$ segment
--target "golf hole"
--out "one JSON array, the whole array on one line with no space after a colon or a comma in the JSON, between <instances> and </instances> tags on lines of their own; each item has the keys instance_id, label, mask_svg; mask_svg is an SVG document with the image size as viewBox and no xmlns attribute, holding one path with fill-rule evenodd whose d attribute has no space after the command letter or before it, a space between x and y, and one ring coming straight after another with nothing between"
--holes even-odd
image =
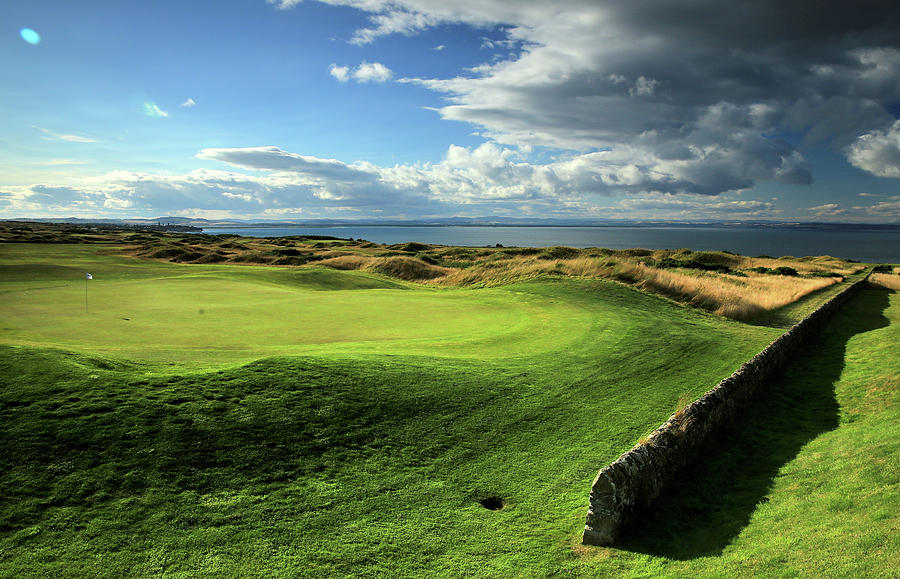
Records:
<instances>
[{"instance_id":1,"label":"golf hole","mask_svg":"<svg viewBox=\"0 0 900 579\"><path fill-rule=\"evenodd\" d=\"M502 498L494 496L478 499L479 504L486 509L495 511L500 510L505 506L505 502Z\"/></svg>"}]
</instances>

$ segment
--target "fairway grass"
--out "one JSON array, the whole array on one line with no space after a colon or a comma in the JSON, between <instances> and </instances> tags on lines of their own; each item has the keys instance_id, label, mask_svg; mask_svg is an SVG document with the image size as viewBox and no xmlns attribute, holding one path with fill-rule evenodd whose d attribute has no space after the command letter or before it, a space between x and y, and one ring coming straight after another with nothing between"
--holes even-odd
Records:
<instances>
[{"instance_id":1,"label":"fairway grass","mask_svg":"<svg viewBox=\"0 0 900 579\"><path fill-rule=\"evenodd\" d=\"M692 552L669 545L665 528L624 549L587 548L579 544L590 483L596 472L667 418L682 395L696 399L779 334L782 329L741 324L599 280L540 280L484 290L427 288L360 272L148 262L104 254L98 246L21 245L2 247L0 385L0 575L165 576L216 574L235 576L598 575L719 574L753 560L752 572L770 574L786 556L796 571L818 570L814 551L832 549L838 571L883 571L884 557L873 556L852 567L839 557L840 538L826 531L807 544L805 534L794 535L790 554L781 544L786 519L803 517L810 489L835 484L826 500L857 490L855 501L824 506L808 527L827 528L835 517L853 512L856 541L884 554L896 543L896 514L883 516L897 482L857 463L860 448L875 448L884 461L896 461L897 449L881 439L896 420L897 332L900 304L895 293L868 291L856 302L871 305L852 314L853 331L825 333L822 357L804 362L810 369L825 364L824 381L806 377L783 385L789 402L826 388L824 424L804 429L804 439L793 438L756 477L750 497L774 485L767 508L779 507L778 517L748 506L746 496L724 509L738 521ZM822 467L833 453L862 474L847 478ZM793 487L772 474L785 469L803 473L806 486ZM500 498L501 510L485 510L480 499ZM89 270L89 313L84 313L84 273ZM683 515L691 510L677 502L665 508ZM845 421L836 404L857 416ZM839 402L827 403L829 388Z\"/></svg>"}]
</instances>

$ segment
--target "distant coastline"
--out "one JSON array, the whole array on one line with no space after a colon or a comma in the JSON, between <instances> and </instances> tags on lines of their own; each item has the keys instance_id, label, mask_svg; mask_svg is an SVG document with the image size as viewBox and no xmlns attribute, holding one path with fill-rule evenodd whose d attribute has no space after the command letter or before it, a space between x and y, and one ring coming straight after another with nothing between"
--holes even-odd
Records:
<instances>
[{"instance_id":1,"label":"distant coastline","mask_svg":"<svg viewBox=\"0 0 900 579\"><path fill-rule=\"evenodd\" d=\"M582 248L588 247L665 249L722 250L749 256L806 256L827 255L869 263L900 263L900 224L815 223L795 222L745 222L593 221L583 222L543 220L539 222L523 220L498 220L488 223L473 218L420 221L375 221L321 220L281 222L216 221L175 217L162 217L155 219L116 220L50 219L15 220L47 223L62 222L81 227L125 227L142 230L163 228L167 230L211 234L233 234L249 237L277 237L297 235L328 235L345 238L363 239L384 244L416 242L436 245L530 247L568 246Z\"/></svg>"},{"instance_id":2,"label":"distant coastline","mask_svg":"<svg viewBox=\"0 0 900 579\"><path fill-rule=\"evenodd\" d=\"M396 219L308 219L286 220L247 220L233 219L213 220L198 218L165 216L154 218L110 219L90 218L31 218L25 217L1 220L9 221L77 224L87 226L113 225L124 226L185 226L195 228L257 228L312 227L558 227L611 227L720 228L727 227L742 228L822 230L900 230L900 222L894 223L809 222L797 221L674 220L578 219L500 218L490 216L400 220Z\"/></svg>"},{"instance_id":3,"label":"distant coastline","mask_svg":"<svg viewBox=\"0 0 900 579\"><path fill-rule=\"evenodd\" d=\"M687 226L545 226L407 225L397 226L379 225L375 226L353 225L260 227L206 227L204 234L234 234L250 237L279 237L297 235L329 235L345 238L363 239L386 245L409 242L456 246L472 246L541 247L558 246L585 247L666 249L689 248L695 250L727 251L749 256L809 256L828 255L864 262L900 262L900 227L882 228L837 227L803 228L793 227Z\"/></svg>"},{"instance_id":4,"label":"distant coastline","mask_svg":"<svg viewBox=\"0 0 900 579\"><path fill-rule=\"evenodd\" d=\"M136 223L125 221L101 221L82 220L60 221L44 219L9 219L7 220L0 220L0 222L10 224L20 223L24 225L31 223L40 223L66 225L88 229L129 229L143 231L161 231L184 232L202 232L203 228L198 226L180 223L163 223L159 221L155 223Z\"/></svg>"}]
</instances>

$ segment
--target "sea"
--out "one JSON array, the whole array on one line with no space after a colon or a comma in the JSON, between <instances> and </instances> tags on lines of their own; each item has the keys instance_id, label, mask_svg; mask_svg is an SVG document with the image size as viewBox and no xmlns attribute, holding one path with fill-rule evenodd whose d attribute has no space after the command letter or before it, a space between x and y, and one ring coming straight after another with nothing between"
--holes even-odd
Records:
<instances>
[{"instance_id":1,"label":"sea","mask_svg":"<svg viewBox=\"0 0 900 579\"><path fill-rule=\"evenodd\" d=\"M596 226L592 227L526 226L363 226L341 225L316 227L211 227L202 229L205 234L232 234L255 237L271 237L305 235L323 235L366 240L381 244L413 242L444 245L482 247L486 246L525 247L567 246L580 248L599 247L614 249L638 248L661 249L723 250L748 256L814 256L827 255L869 263L900 263L900 228L819 227L815 228L722 226L687 227L645 226Z\"/></svg>"}]
</instances>

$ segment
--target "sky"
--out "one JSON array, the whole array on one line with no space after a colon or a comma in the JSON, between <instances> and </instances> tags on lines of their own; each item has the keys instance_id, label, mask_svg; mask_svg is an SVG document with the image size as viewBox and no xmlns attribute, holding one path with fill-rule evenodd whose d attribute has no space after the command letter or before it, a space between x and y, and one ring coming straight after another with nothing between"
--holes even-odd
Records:
<instances>
[{"instance_id":1,"label":"sky","mask_svg":"<svg viewBox=\"0 0 900 579\"><path fill-rule=\"evenodd\" d=\"M215 219L421 219L449 217L900 222L900 10L895 1L713 0L454 0L221 0L215 1L31 0L0 3L0 218L46 217L125 218L175 216Z\"/></svg>"}]
</instances>

